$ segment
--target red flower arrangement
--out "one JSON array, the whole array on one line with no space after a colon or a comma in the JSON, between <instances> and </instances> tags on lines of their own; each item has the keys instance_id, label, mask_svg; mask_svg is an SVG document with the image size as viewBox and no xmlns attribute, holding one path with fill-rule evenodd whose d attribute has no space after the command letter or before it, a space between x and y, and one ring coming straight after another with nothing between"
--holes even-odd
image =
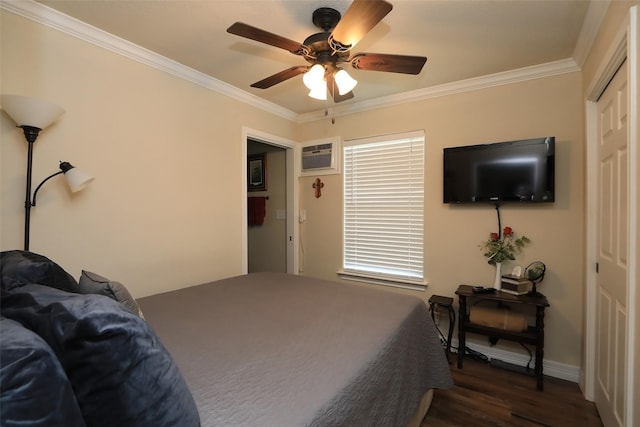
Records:
<instances>
[{"instance_id":1,"label":"red flower arrangement","mask_svg":"<svg viewBox=\"0 0 640 427\"><path fill-rule=\"evenodd\" d=\"M488 263L492 265L510 260L515 260L515 254L520 253L526 244L531 240L524 235L516 239L512 227L504 227L501 237L499 233L492 232L489 239L482 244L481 247L484 251L484 256L488 258Z\"/></svg>"}]
</instances>

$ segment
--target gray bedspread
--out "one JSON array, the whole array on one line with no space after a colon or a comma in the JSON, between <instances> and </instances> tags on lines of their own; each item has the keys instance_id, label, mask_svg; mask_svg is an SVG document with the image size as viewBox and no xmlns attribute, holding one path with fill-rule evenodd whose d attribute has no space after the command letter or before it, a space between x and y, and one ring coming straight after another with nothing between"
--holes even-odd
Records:
<instances>
[{"instance_id":1,"label":"gray bedspread","mask_svg":"<svg viewBox=\"0 0 640 427\"><path fill-rule=\"evenodd\" d=\"M428 389L450 387L452 383L448 364L425 303L418 298L359 286L277 273L256 273L222 280L140 299L139 304L148 322L174 357L196 401L203 426L295 427L302 426L404 426L418 407L419 400Z\"/></svg>"}]
</instances>

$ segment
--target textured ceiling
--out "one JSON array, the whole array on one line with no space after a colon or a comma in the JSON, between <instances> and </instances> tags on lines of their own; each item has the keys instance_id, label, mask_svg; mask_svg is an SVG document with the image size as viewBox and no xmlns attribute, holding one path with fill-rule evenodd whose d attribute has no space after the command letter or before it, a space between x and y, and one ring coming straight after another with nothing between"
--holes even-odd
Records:
<instances>
[{"instance_id":1,"label":"textured ceiling","mask_svg":"<svg viewBox=\"0 0 640 427\"><path fill-rule=\"evenodd\" d=\"M429 59L418 76L347 69L359 83L354 90L355 98L338 104L353 103L393 95L486 75L572 58L589 5L589 0L392 0L393 10L354 47L352 52L388 53L425 56ZM215 78L299 114L320 110L332 105L333 101L320 101L309 98L300 75L266 90L251 88L252 83L290 67L307 64L303 58L281 49L229 34L225 31L232 23L239 21L302 43L305 38L320 31L311 21L312 12L319 7L333 7L343 14L352 2L341 0L194 0L39 0L43 4Z\"/></svg>"}]
</instances>

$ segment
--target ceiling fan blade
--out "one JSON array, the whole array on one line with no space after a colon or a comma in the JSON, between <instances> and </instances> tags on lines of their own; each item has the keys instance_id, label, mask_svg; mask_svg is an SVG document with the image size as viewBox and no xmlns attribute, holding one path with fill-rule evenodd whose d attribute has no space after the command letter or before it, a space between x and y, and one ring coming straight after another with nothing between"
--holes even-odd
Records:
<instances>
[{"instance_id":1,"label":"ceiling fan blade","mask_svg":"<svg viewBox=\"0 0 640 427\"><path fill-rule=\"evenodd\" d=\"M266 89L272 86L294 77L304 73L309 70L309 66L295 66L288 69L282 71L266 78L262 80L252 84L251 87L262 89Z\"/></svg>"},{"instance_id":2,"label":"ceiling fan blade","mask_svg":"<svg viewBox=\"0 0 640 427\"><path fill-rule=\"evenodd\" d=\"M358 53L349 60L354 68L364 70L389 72L398 73L411 74L415 75L420 73L427 60L425 57L385 54L367 53Z\"/></svg>"},{"instance_id":3,"label":"ceiling fan blade","mask_svg":"<svg viewBox=\"0 0 640 427\"><path fill-rule=\"evenodd\" d=\"M302 55L303 45L299 43L281 36L260 29L240 22L236 22L227 29L227 32L236 35L247 38L273 46L287 50L295 54Z\"/></svg>"},{"instance_id":4,"label":"ceiling fan blade","mask_svg":"<svg viewBox=\"0 0 640 427\"><path fill-rule=\"evenodd\" d=\"M354 98L354 93L351 91L343 95L339 95L339 90L332 73L328 73L326 77L327 84L327 88L332 97L336 103L344 101L350 99Z\"/></svg>"},{"instance_id":5,"label":"ceiling fan blade","mask_svg":"<svg viewBox=\"0 0 640 427\"><path fill-rule=\"evenodd\" d=\"M374 27L392 10L393 6L389 3L383 0L354 0L340 20L333 31L331 38L345 48L351 48L357 43Z\"/></svg>"}]
</instances>

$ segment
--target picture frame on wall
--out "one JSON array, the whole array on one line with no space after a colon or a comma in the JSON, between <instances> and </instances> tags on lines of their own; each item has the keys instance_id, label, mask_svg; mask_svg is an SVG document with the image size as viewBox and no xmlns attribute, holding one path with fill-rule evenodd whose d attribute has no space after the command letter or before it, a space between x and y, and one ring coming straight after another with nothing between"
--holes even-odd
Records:
<instances>
[{"instance_id":1,"label":"picture frame on wall","mask_svg":"<svg viewBox=\"0 0 640 427\"><path fill-rule=\"evenodd\" d=\"M248 191L266 191L267 187L266 164L266 153L262 153L260 154L251 155L247 157L247 179Z\"/></svg>"}]
</instances>

